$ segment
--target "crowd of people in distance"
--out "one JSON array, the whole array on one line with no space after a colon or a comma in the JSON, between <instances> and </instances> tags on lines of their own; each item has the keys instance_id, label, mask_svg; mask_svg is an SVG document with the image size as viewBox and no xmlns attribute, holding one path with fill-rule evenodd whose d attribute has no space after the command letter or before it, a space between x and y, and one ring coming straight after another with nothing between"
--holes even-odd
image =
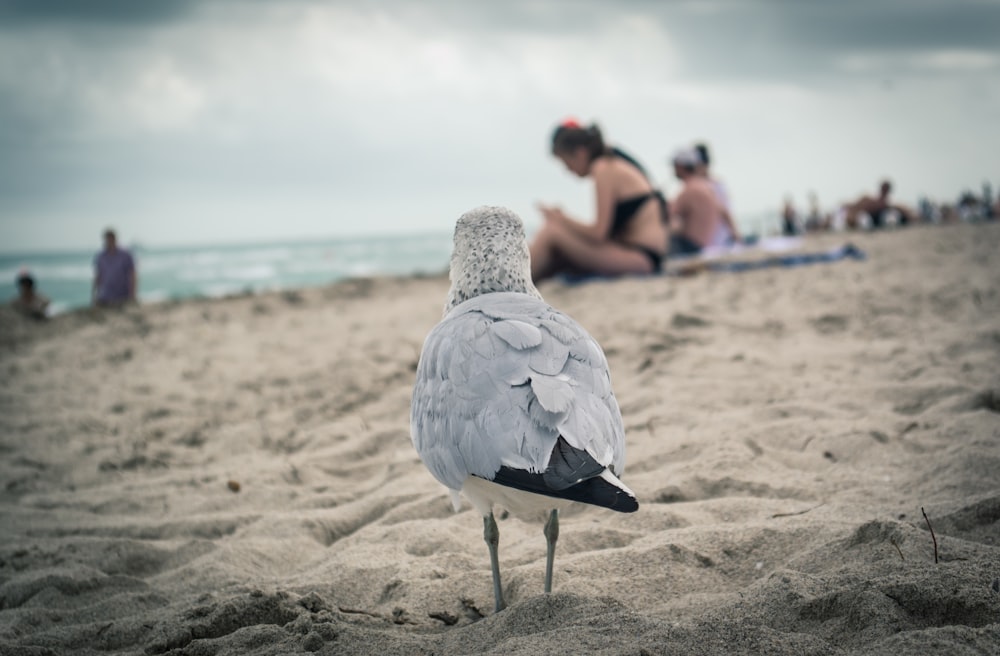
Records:
<instances>
[{"instance_id":1,"label":"crowd of people in distance","mask_svg":"<svg viewBox=\"0 0 1000 656\"><path fill-rule=\"evenodd\" d=\"M137 301L137 271L134 259L129 251L118 246L116 232L110 228L103 232L103 249L96 254L93 262L94 272L92 292L92 304L98 307L118 307ZM50 300L36 289L36 280L29 270L23 269L17 274L16 283L18 293L10 302L11 307L22 314L34 319L45 319L48 315Z\"/></svg>"},{"instance_id":2,"label":"crowd of people in distance","mask_svg":"<svg viewBox=\"0 0 1000 656\"><path fill-rule=\"evenodd\" d=\"M810 207L805 217L800 216L791 198L786 196L781 214L782 234L791 235L831 230L880 229L889 226L906 226L924 223L954 223L959 221L994 220L1000 217L1000 198L994 199L992 189L988 182L983 184L981 197L968 190L961 194L956 203L936 203L926 198L921 198L916 209L891 200L892 182L883 179L876 195L863 195L855 201L841 205L835 211L825 214L821 213L815 193L809 193Z\"/></svg>"}]
</instances>

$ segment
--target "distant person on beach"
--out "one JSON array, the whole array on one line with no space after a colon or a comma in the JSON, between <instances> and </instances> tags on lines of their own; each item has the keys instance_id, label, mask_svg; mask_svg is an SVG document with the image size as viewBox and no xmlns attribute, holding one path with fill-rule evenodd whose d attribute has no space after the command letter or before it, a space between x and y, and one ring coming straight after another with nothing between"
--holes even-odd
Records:
<instances>
[{"instance_id":1,"label":"distant person on beach","mask_svg":"<svg viewBox=\"0 0 1000 656\"><path fill-rule=\"evenodd\" d=\"M727 211L731 211L731 205L728 190L723 182L712 175L711 170L711 156L707 144L701 142L694 144L693 148L697 158L696 173L704 177L710 181L722 205Z\"/></svg>"},{"instance_id":2,"label":"distant person on beach","mask_svg":"<svg viewBox=\"0 0 1000 656\"><path fill-rule=\"evenodd\" d=\"M709 180L720 203L731 218L732 212L731 201L726 185L711 173L711 156L707 144L700 142L693 145L693 149L697 156L698 162L696 169L697 174ZM730 243L740 241L736 228L729 221L718 237L716 245L726 245Z\"/></svg>"},{"instance_id":3,"label":"distant person on beach","mask_svg":"<svg viewBox=\"0 0 1000 656\"><path fill-rule=\"evenodd\" d=\"M996 218L995 207L993 200L993 196L992 187L989 181L984 181L982 184L982 194L983 216L987 221Z\"/></svg>"},{"instance_id":4,"label":"distant person on beach","mask_svg":"<svg viewBox=\"0 0 1000 656\"><path fill-rule=\"evenodd\" d=\"M846 225L850 228L856 228L861 227L861 214L866 214L871 218L871 229L878 229L886 226L886 217L889 212L895 212L899 214L900 222L905 225L918 224L918 216L914 211L900 204L892 203L889 198L892 190L891 181L885 180L880 184L878 196L865 195L856 201L846 205Z\"/></svg>"},{"instance_id":5,"label":"distant person on beach","mask_svg":"<svg viewBox=\"0 0 1000 656\"><path fill-rule=\"evenodd\" d=\"M689 255L700 253L705 247L726 245L730 239L740 240L740 236L727 210L721 202L711 181L697 172L701 161L694 149L681 149L674 154L672 160L675 176L683 182L683 188L671 205L671 219L670 254Z\"/></svg>"},{"instance_id":6,"label":"distant person on beach","mask_svg":"<svg viewBox=\"0 0 1000 656\"><path fill-rule=\"evenodd\" d=\"M666 198L653 185L640 164L620 149L606 145L597 125L584 127L572 119L561 123L552 134L551 152L573 175L592 178L596 192L595 219L588 223L568 217L560 208L538 204L545 221L530 245L532 277L537 282L561 273L573 275L605 275L646 274L661 271L668 238Z\"/></svg>"},{"instance_id":7,"label":"distant person on beach","mask_svg":"<svg viewBox=\"0 0 1000 656\"><path fill-rule=\"evenodd\" d=\"M829 228L829 221L822 216L820 208L817 194L811 191L809 194L809 211L805 223L805 230L808 232L814 232L827 229Z\"/></svg>"},{"instance_id":8,"label":"distant person on beach","mask_svg":"<svg viewBox=\"0 0 1000 656\"><path fill-rule=\"evenodd\" d=\"M792 198L789 196L785 197L782 213L782 234L785 236L795 236L800 232L798 218Z\"/></svg>"},{"instance_id":9,"label":"distant person on beach","mask_svg":"<svg viewBox=\"0 0 1000 656\"><path fill-rule=\"evenodd\" d=\"M93 285L93 303L98 306L118 306L136 300L137 282L136 266L130 252L118 247L116 233L108 228L103 235L104 249L96 255L94 262L95 275Z\"/></svg>"},{"instance_id":10,"label":"distant person on beach","mask_svg":"<svg viewBox=\"0 0 1000 656\"><path fill-rule=\"evenodd\" d=\"M16 281L18 293L11 301L11 306L16 310L26 316L36 319L45 319L50 301L47 297L37 292L34 278L28 270L22 269L18 274Z\"/></svg>"}]
</instances>

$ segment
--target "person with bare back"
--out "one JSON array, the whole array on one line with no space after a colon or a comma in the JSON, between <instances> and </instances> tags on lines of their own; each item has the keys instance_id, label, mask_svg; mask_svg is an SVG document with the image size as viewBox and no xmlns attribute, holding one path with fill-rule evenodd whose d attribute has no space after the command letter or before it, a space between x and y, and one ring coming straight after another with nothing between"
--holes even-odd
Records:
<instances>
[{"instance_id":1,"label":"person with bare back","mask_svg":"<svg viewBox=\"0 0 1000 656\"><path fill-rule=\"evenodd\" d=\"M866 214L870 219L870 228L879 229L886 225L886 217L889 212L896 212L899 216L900 223L906 225L916 225L919 221L915 211L901 204L892 202L890 196L892 189L892 184L888 179L881 182L877 196L864 195L852 203L846 204L846 225L850 228L857 228L862 226L861 215Z\"/></svg>"},{"instance_id":2,"label":"person with bare back","mask_svg":"<svg viewBox=\"0 0 1000 656\"><path fill-rule=\"evenodd\" d=\"M674 154L672 160L675 176L683 182L683 188L671 204L671 220L670 253L674 255L692 255L700 253L706 247L726 244L729 239L740 240L740 235L726 208L722 204L710 179L698 173L700 159L695 151L688 149L681 149Z\"/></svg>"}]
</instances>

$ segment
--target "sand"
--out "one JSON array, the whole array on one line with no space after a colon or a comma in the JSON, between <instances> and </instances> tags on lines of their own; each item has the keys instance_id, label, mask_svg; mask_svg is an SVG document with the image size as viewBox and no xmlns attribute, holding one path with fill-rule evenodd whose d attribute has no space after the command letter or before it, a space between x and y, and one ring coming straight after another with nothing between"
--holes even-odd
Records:
<instances>
[{"instance_id":1,"label":"sand","mask_svg":"<svg viewBox=\"0 0 1000 656\"><path fill-rule=\"evenodd\" d=\"M545 546L541 525L501 518L500 556L509 608L495 615L481 520L468 506L454 514L444 490L423 467L409 441L409 400L422 338L439 319L447 288L446 277L358 280L319 289L59 316L42 326L0 313L0 653L5 654L728 654L997 654L1000 645L1000 225L958 225L807 239L805 250L822 250L851 240L869 259L791 268L543 286L546 300L577 318L605 347L626 426L628 452L624 480L639 496L641 509L630 516L582 506L563 515L552 596L542 595Z\"/></svg>"}]
</instances>

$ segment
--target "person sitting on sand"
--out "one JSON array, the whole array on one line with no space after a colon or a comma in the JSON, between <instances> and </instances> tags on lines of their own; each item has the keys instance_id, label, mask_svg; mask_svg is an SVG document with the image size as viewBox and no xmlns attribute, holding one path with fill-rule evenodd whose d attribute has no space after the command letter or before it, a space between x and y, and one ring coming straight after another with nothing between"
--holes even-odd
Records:
<instances>
[{"instance_id":1,"label":"person sitting on sand","mask_svg":"<svg viewBox=\"0 0 1000 656\"><path fill-rule=\"evenodd\" d=\"M722 205L710 180L698 173L699 158L694 150L682 149L676 152L672 160L676 177L684 182L683 188L671 205L672 209L671 217L674 222L670 239L670 254L689 255L700 253L706 247L724 245L730 237L739 242L740 236L727 209Z\"/></svg>"},{"instance_id":2,"label":"person sitting on sand","mask_svg":"<svg viewBox=\"0 0 1000 656\"><path fill-rule=\"evenodd\" d=\"M596 217L592 223L584 223L569 217L559 208L538 204L545 221L530 245L532 277L537 282L560 273L611 275L655 273L661 270L668 237L666 199L653 185L638 162L619 149L607 146L597 125L583 127L574 120L567 120L556 128L552 136L551 151L575 176L592 178L596 191Z\"/></svg>"},{"instance_id":3,"label":"person sitting on sand","mask_svg":"<svg viewBox=\"0 0 1000 656\"><path fill-rule=\"evenodd\" d=\"M700 142L693 145L693 149L697 157L696 173L705 178L710 182L720 203L731 218L732 215L731 201L726 185L711 173L711 157L707 144ZM730 219L718 234L713 245L723 246L740 241L736 227Z\"/></svg>"},{"instance_id":4,"label":"person sitting on sand","mask_svg":"<svg viewBox=\"0 0 1000 656\"><path fill-rule=\"evenodd\" d=\"M722 206L728 211L732 210L728 190L725 184L719 179L714 176L711 171L711 157L707 144L701 142L693 144L693 151L697 156L696 173L710 181Z\"/></svg>"},{"instance_id":5,"label":"person sitting on sand","mask_svg":"<svg viewBox=\"0 0 1000 656\"><path fill-rule=\"evenodd\" d=\"M885 180L880 184L879 193L876 197L865 195L854 202L846 205L846 225L850 228L860 228L860 216L863 212L871 218L871 228L876 229L884 227L886 223L886 216L889 211L897 212L900 216L900 222L905 225L918 223L918 218L916 212L900 204L892 203L889 198L892 188L891 181Z\"/></svg>"},{"instance_id":6,"label":"person sitting on sand","mask_svg":"<svg viewBox=\"0 0 1000 656\"><path fill-rule=\"evenodd\" d=\"M794 236L800 233L798 215L791 196L786 196L784 202L782 212L782 234L785 236Z\"/></svg>"},{"instance_id":7,"label":"person sitting on sand","mask_svg":"<svg viewBox=\"0 0 1000 656\"><path fill-rule=\"evenodd\" d=\"M36 319L46 319L50 300L35 290L35 280L29 271L22 269L18 274L15 282L19 293L11 301L11 306L16 310L26 316Z\"/></svg>"},{"instance_id":8,"label":"person sitting on sand","mask_svg":"<svg viewBox=\"0 0 1000 656\"><path fill-rule=\"evenodd\" d=\"M137 279L134 261L130 253L118 247L116 233L108 228L104 233L104 248L94 259L95 276L93 283L93 301L96 306L117 306L136 300Z\"/></svg>"},{"instance_id":9,"label":"person sitting on sand","mask_svg":"<svg viewBox=\"0 0 1000 656\"><path fill-rule=\"evenodd\" d=\"M829 217L824 218L819 207L818 195L813 191L809 191L809 204L810 208L805 223L805 230L808 232L814 232L829 229Z\"/></svg>"}]
</instances>

